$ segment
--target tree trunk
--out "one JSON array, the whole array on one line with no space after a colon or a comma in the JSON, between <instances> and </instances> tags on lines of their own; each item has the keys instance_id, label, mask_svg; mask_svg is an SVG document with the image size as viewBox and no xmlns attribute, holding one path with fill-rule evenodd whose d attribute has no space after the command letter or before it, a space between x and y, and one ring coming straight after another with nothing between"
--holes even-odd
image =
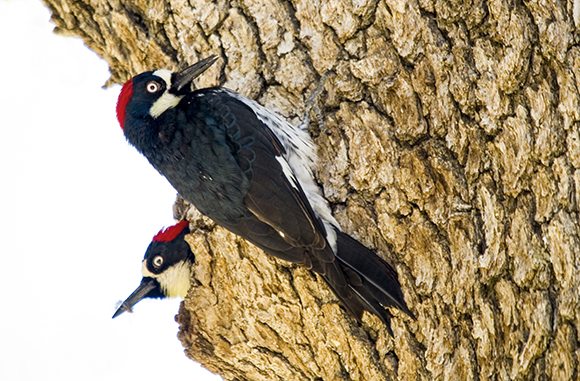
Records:
<instances>
[{"instance_id":1,"label":"tree trunk","mask_svg":"<svg viewBox=\"0 0 580 381\"><path fill-rule=\"evenodd\" d=\"M319 181L343 229L380 254L396 267L409 306L418 318L414 321L395 310L392 339L377 317L366 315L362 327L346 315L324 283L308 270L271 258L190 209L187 216L198 229L187 238L196 255L195 285L179 310L180 338L188 356L228 380L451 380L540 379L571 380L580 378L580 1L455 1L343 0L133 1L131 5L115 0L47 0L58 32L79 36L111 65L111 83L121 83L137 73L159 67L178 68L215 52L222 59L199 80L199 87L222 84L260 102L299 124L308 98L324 73L328 73L323 93L315 104L310 131L320 149Z\"/></svg>"}]
</instances>

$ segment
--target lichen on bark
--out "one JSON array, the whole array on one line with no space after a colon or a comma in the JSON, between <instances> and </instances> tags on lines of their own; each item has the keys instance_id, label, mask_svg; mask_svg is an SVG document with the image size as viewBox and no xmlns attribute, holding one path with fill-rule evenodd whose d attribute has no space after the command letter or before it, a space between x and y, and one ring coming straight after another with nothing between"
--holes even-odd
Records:
<instances>
[{"instance_id":1,"label":"lichen on bark","mask_svg":"<svg viewBox=\"0 0 580 381\"><path fill-rule=\"evenodd\" d=\"M328 73L324 94L317 100L323 122L309 125L321 155L318 179L342 227L396 266L408 302L417 317L415 322L395 311L392 339L375 316L366 316L361 327L348 317L324 284L306 269L273 259L191 210L186 214L197 229L187 239L196 254L195 283L179 311L180 337L188 356L229 380L375 380L578 379L580 375L580 26L578 1L496 1L290 0L187 1L47 0L58 32L79 37L111 65L110 83L120 83L139 72L163 66L176 69L214 52L222 60L198 81L198 87L221 84L255 99L299 124L307 97L324 73Z\"/></svg>"}]
</instances>

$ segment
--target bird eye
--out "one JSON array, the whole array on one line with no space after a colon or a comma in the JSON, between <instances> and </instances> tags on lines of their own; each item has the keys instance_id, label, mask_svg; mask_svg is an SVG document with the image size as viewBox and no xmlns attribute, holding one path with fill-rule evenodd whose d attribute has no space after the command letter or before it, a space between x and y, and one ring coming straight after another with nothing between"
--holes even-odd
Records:
<instances>
[{"instance_id":1,"label":"bird eye","mask_svg":"<svg viewBox=\"0 0 580 381\"><path fill-rule=\"evenodd\" d=\"M158 82L154 81L149 81L146 86L146 90L150 93L154 93L160 90L161 86Z\"/></svg>"},{"instance_id":2,"label":"bird eye","mask_svg":"<svg viewBox=\"0 0 580 381\"><path fill-rule=\"evenodd\" d=\"M164 260L162 256L158 255L154 257L152 262L155 268L160 268L163 264Z\"/></svg>"}]
</instances>

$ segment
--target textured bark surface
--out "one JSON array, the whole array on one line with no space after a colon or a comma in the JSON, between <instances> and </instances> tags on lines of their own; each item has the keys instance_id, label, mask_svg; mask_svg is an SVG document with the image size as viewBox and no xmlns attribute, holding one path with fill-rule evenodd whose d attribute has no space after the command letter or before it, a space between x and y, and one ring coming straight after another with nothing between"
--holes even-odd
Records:
<instances>
[{"instance_id":1,"label":"textured bark surface","mask_svg":"<svg viewBox=\"0 0 580 381\"><path fill-rule=\"evenodd\" d=\"M417 316L416 322L395 311L393 340L376 317L367 315L362 328L346 316L327 287L307 270L274 260L189 209L188 217L199 230L187 238L197 256L195 282L177 317L186 354L228 380L378 380L579 379L580 350L580 3L576 1L492 1L308 0L171 1L47 0L59 32L79 36L111 65L111 83L120 83L139 72L159 67L178 68L214 52L223 58L199 81L199 86L222 84L266 104L298 124L307 99L323 73L330 71L318 104L321 123L311 123L310 130L318 144L321 163L318 178L342 227L395 265L409 305Z\"/></svg>"}]
</instances>

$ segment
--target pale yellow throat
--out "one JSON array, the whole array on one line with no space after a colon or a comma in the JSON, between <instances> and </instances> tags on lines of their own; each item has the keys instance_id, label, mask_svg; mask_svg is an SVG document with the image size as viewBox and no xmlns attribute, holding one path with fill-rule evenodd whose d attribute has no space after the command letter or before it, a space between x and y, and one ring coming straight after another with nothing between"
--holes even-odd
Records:
<instances>
[{"instance_id":1,"label":"pale yellow throat","mask_svg":"<svg viewBox=\"0 0 580 381\"><path fill-rule=\"evenodd\" d=\"M146 261L143 261L142 270L143 276L153 278L158 281L164 294L168 297L179 297L183 298L186 296L191 284L191 265L189 262L184 260L170 267L160 274L151 273L146 266Z\"/></svg>"}]
</instances>

